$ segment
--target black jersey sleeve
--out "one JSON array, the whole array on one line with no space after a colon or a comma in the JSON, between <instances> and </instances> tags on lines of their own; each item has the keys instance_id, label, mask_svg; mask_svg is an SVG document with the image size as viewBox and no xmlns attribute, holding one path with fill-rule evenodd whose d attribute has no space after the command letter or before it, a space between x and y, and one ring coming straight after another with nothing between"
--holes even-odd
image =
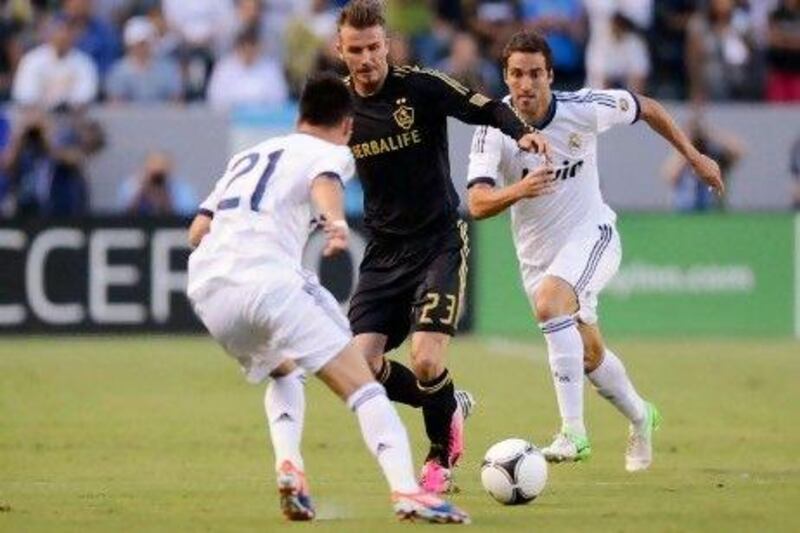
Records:
<instances>
[{"instance_id":1,"label":"black jersey sleeve","mask_svg":"<svg viewBox=\"0 0 800 533\"><path fill-rule=\"evenodd\" d=\"M410 78L413 87L431 107L438 110L442 115L452 117L469 124L491 126L499 129L504 133L517 140L531 130L516 114L509 106L498 100L493 100L466 87L456 80L441 72L431 69L415 69Z\"/></svg>"}]
</instances>

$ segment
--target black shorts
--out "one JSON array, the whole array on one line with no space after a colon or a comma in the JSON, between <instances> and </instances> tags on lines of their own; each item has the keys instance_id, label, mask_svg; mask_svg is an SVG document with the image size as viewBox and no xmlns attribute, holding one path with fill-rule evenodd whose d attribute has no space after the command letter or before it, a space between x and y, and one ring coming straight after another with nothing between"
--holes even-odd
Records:
<instances>
[{"instance_id":1,"label":"black shorts","mask_svg":"<svg viewBox=\"0 0 800 533\"><path fill-rule=\"evenodd\" d=\"M445 233L427 239L388 242L379 240L370 240L361 264L357 288L351 302L348 315L353 334L380 333L388 337L385 349L387 352L399 346L411 331L439 332L454 336L461 312L466 284L468 247L467 224L459 220L457 225Z\"/></svg>"}]
</instances>

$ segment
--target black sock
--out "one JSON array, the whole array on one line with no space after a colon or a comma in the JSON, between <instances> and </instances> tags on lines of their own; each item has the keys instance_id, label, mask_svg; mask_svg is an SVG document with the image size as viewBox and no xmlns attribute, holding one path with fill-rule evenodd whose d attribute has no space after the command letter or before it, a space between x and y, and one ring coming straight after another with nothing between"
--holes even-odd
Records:
<instances>
[{"instance_id":1,"label":"black sock","mask_svg":"<svg viewBox=\"0 0 800 533\"><path fill-rule=\"evenodd\" d=\"M377 376L378 381L382 383L387 393L387 397L392 401L408 405L417 408L422 406L424 396L417 384L417 379L414 373L407 367L393 360L384 358L382 367Z\"/></svg>"},{"instance_id":2,"label":"black sock","mask_svg":"<svg viewBox=\"0 0 800 533\"><path fill-rule=\"evenodd\" d=\"M449 469L449 443L452 418L457 406L454 394L454 385L446 368L439 377L427 382L419 381L418 386L424 396L423 411L426 432L431 442L431 447L426 460L435 460Z\"/></svg>"}]
</instances>

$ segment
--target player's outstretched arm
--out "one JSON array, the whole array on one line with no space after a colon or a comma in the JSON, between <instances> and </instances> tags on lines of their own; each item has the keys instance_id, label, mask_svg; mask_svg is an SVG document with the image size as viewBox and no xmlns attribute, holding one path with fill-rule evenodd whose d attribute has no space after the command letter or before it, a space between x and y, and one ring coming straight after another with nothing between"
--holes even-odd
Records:
<instances>
[{"instance_id":1,"label":"player's outstretched arm","mask_svg":"<svg viewBox=\"0 0 800 533\"><path fill-rule=\"evenodd\" d=\"M197 248L205 235L209 233L212 217L204 213L198 213L193 220L188 231L188 240L189 244L192 249Z\"/></svg>"},{"instance_id":2,"label":"player's outstretched arm","mask_svg":"<svg viewBox=\"0 0 800 533\"><path fill-rule=\"evenodd\" d=\"M468 207L471 216L478 220L495 216L517 202L525 198L533 198L551 193L554 189L553 175L554 171L552 167L543 165L530 172L519 181L508 186L497 189L487 183L477 182L470 186L468 194Z\"/></svg>"},{"instance_id":3,"label":"player's outstretched arm","mask_svg":"<svg viewBox=\"0 0 800 533\"><path fill-rule=\"evenodd\" d=\"M327 256L333 255L347 249L348 243L349 230L344 213L344 193L342 183L338 176L326 173L322 173L313 179L311 186L311 198L323 221L323 229L327 238L327 244L323 254Z\"/></svg>"},{"instance_id":4,"label":"player's outstretched arm","mask_svg":"<svg viewBox=\"0 0 800 533\"><path fill-rule=\"evenodd\" d=\"M662 105L655 100L641 95L637 95L641 109L641 118L655 131L674 146L677 151L686 159L700 179L720 195L724 193L724 187L719 166L714 160L699 152L693 145L688 137L680 128Z\"/></svg>"},{"instance_id":5,"label":"player's outstretched arm","mask_svg":"<svg viewBox=\"0 0 800 533\"><path fill-rule=\"evenodd\" d=\"M425 101L432 102L442 115L453 117L468 124L492 126L498 129L516 141L521 149L550 156L550 148L545 136L526 125L510 107L501 101L491 99L466 87L459 82L441 72L431 69L422 69L415 72L414 85L423 94Z\"/></svg>"}]
</instances>

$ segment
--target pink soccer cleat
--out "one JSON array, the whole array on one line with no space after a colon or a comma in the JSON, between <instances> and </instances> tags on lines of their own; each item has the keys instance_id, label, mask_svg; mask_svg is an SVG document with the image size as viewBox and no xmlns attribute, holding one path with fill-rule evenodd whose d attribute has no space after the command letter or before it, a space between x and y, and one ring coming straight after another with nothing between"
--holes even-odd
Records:
<instances>
[{"instance_id":1,"label":"pink soccer cleat","mask_svg":"<svg viewBox=\"0 0 800 533\"><path fill-rule=\"evenodd\" d=\"M455 410L451 421L449 442L448 449L448 461L451 468L457 465L464 452L464 421L465 419L461 405L457 404L456 410Z\"/></svg>"},{"instance_id":2,"label":"pink soccer cleat","mask_svg":"<svg viewBox=\"0 0 800 533\"><path fill-rule=\"evenodd\" d=\"M448 524L470 524L470 518L466 513L450 503L435 495L423 492L412 494L395 493L392 496L394 511L400 520L414 520L419 519L429 523Z\"/></svg>"},{"instance_id":3,"label":"pink soccer cleat","mask_svg":"<svg viewBox=\"0 0 800 533\"><path fill-rule=\"evenodd\" d=\"M429 459L422 467L420 479L420 484L424 491L434 494L441 494L453 491L455 487L452 478L451 470L442 466L439 462L434 459Z\"/></svg>"},{"instance_id":4,"label":"pink soccer cleat","mask_svg":"<svg viewBox=\"0 0 800 533\"><path fill-rule=\"evenodd\" d=\"M315 516L315 512L309 494L308 486L305 475L302 471L296 468L290 461L286 460L281 465L278 471L277 483L280 496L280 505L283 513L286 518L291 521L305 521L312 520Z\"/></svg>"}]
</instances>

